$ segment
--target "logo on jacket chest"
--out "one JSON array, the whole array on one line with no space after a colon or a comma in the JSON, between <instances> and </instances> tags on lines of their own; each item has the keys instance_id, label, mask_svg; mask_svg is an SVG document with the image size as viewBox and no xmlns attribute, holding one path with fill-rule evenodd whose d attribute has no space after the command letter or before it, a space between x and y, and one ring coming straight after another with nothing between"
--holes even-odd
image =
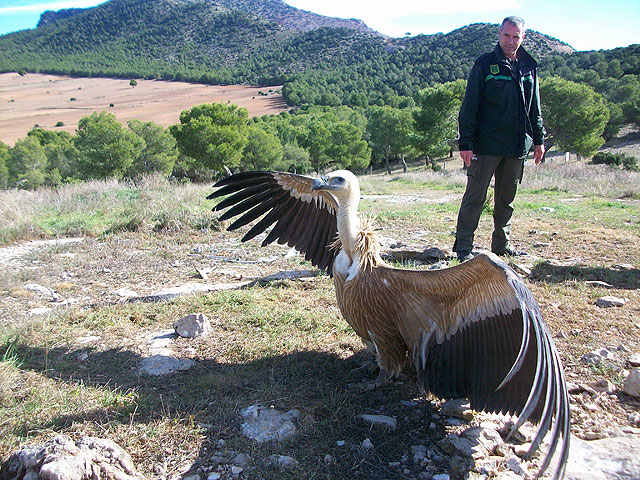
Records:
<instances>
[{"instance_id":1,"label":"logo on jacket chest","mask_svg":"<svg viewBox=\"0 0 640 480\"><path fill-rule=\"evenodd\" d=\"M499 73L500 69L498 65L496 64L491 64L489 68L491 74L496 75Z\"/></svg>"}]
</instances>

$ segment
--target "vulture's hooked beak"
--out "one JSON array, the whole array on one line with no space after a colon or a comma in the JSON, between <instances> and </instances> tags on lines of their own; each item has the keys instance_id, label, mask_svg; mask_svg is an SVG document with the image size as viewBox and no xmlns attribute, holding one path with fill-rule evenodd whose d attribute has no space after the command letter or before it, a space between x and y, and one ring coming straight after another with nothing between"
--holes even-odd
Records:
<instances>
[{"instance_id":1,"label":"vulture's hooked beak","mask_svg":"<svg viewBox=\"0 0 640 480\"><path fill-rule=\"evenodd\" d=\"M328 176L324 176L324 177L314 179L311 187L312 191L320 190L324 190L328 189L329 185L328 184Z\"/></svg>"}]
</instances>

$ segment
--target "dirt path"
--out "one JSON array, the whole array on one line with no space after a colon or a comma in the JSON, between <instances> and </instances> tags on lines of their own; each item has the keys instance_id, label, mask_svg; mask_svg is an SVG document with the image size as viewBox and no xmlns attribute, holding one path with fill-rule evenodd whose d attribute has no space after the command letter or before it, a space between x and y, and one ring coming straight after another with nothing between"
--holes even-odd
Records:
<instances>
[{"instance_id":1,"label":"dirt path","mask_svg":"<svg viewBox=\"0 0 640 480\"><path fill-rule=\"evenodd\" d=\"M117 119L124 124L129 120L152 121L165 127L178 123L181 111L199 104L217 102L229 103L247 108L251 117L278 113L287 107L280 94L275 92L279 87L255 87L235 85L222 86L150 80L137 80L137 87L130 87L128 79L90 78L76 78L65 76L38 74L19 75L15 73L0 74L0 141L13 145L17 139L23 138L36 124L47 129L56 129L74 133L79 120L95 111L107 111L115 114ZM55 127L61 121L63 126Z\"/></svg>"},{"instance_id":2,"label":"dirt path","mask_svg":"<svg viewBox=\"0 0 640 480\"><path fill-rule=\"evenodd\" d=\"M58 246L66 244L79 242L85 239L81 237L79 238L68 238L48 240L38 240L16 245L0 248L0 266L12 265L21 266L21 259L31 253L35 250L52 246Z\"/></svg>"}]
</instances>

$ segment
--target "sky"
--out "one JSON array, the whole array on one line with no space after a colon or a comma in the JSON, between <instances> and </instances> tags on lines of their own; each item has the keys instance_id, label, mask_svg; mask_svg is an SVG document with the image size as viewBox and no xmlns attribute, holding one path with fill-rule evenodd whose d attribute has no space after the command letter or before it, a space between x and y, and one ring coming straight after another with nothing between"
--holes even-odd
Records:
<instances>
[{"instance_id":1,"label":"sky","mask_svg":"<svg viewBox=\"0 0 640 480\"><path fill-rule=\"evenodd\" d=\"M371 28L392 37L402 37L408 35L446 33L463 26L477 22L500 23L505 16L516 15L525 19L527 28L549 35L567 43L578 50L590 50L609 49L640 43L640 0L455 0L451 1L415 0L284 0L288 4L297 8L332 17L361 19ZM36 26L40 15L43 11L95 6L105 0L0 0L0 35Z\"/></svg>"}]
</instances>

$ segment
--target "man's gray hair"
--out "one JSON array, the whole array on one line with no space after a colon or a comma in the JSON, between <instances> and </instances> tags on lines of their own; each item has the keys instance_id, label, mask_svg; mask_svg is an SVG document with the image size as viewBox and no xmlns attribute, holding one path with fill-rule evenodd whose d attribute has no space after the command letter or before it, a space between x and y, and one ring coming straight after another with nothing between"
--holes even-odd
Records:
<instances>
[{"instance_id":1,"label":"man's gray hair","mask_svg":"<svg viewBox=\"0 0 640 480\"><path fill-rule=\"evenodd\" d=\"M515 16L510 16L505 18L502 22L500 29L504 27L505 23L509 23L524 30L525 28L525 22L521 17Z\"/></svg>"}]
</instances>

